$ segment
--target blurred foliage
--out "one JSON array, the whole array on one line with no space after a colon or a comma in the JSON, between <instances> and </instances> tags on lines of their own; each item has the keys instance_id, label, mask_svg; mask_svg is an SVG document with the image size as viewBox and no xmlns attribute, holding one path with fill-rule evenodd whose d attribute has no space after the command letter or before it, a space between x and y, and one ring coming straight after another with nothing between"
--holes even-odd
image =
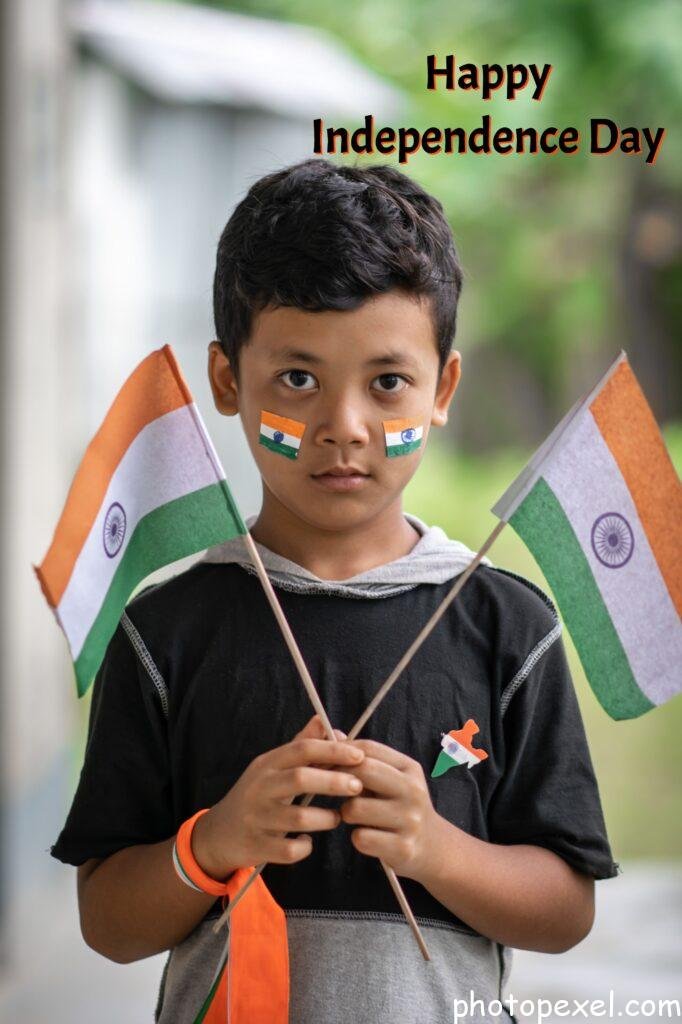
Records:
<instances>
[{"instance_id":1,"label":"blurred foliage","mask_svg":"<svg viewBox=\"0 0 682 1024\"><path fill-rule=\"evenodd\" d=\"M682 696L631 721L612 721L592 693L567 629L563 635L588 738L593 764L599 784L609 837L615 861L636 856L682 857L682 819L679 812L679 781L682 774ZM477 551L498 521L489 510L530 457L531 451L508 450L492 458L453 453L433 429L420 467L405 491L403 507L428 523L439 525L450 535ZM535 560L510 526L502 531L487 555L493 563L530 578L551 595L551 591ZM80 733L70 750L72 782L74 789L83 763L92 693L92 686L78 703ZM663 433L678 473L682 465L682 423L669 426ZM176 565L168 575L181 571ZM652 751L662 752L662 756L652 756Z\"/></svg>"},{"instance_id":2,"label":"blurred foliage","mask_svg":"<svg viewBox=\"0 0 682 1024\"><path fill-rule=\"evenodd\" d=\"M358 59L404 93L405 107L391 125L474 128L488 112L494 126L579 127L583 146L576 156L415 156L401 168L439 198L450 221L466 274L457 341L466 371L453 408L455 420L469 392L488 418L497 416L494 403L540 407L533 444L513 444L515 433L494 419L495 449L484 458L434 432L419 472L405 491L404 507L477 550L497 522L489 510L527 460L533 449L581 393L590 388L623 346L663 429L675 466L682 465L682 427L672 421L679 413L682 234L678 220L680 137L675 131L682 106L679 10L676 0L566 0L560 4L521 0L513 5L485 0L464 6L445 0L347 0L342 4L322 4L317 0L203 0L200 5L319 27L339 39ZM567 631L564 638L584 719L615 860L639 855L682 856L679 781L682 764L682 698L628 722L613 722L595 700ZM458 63L552 63L553 71L541 102L530 101L530 90L511 103L498 98L484 104L475 93L426 91L426 55L455 53ZM668 129L656 165L646 167L643 156L590 156L586 135L591 117L609 117L620 125ZM510 528L503 531L489 554L493 563L518 571L552 593L528 550ZM478 350L500 355L523 371L495 391L472 358ZM349 156L339 162L395 162L390 158ZM81 702L85 729L90 696ZM75 753L74 772L82 761L82 751Z\"/></svg>"},{"instance_id":3,"label":"blurred foliage","mask_svg":"<svg viewBox=\"0 0 682 1024\"><path fill-rule=\"evenodd\" d=\"M441 200L452 227L466 273L457 344L463 352L480 345L511 355L530 370L537 387L526 396L543 407L532 442L578 391L586 389L624 346L660 421L680 416L670 378L682 376L682 355L677 341L682 290L681 230L674 222L681 153L679 133L674 132L682 106L680 7L674 0L623 0L619 3L569 0L558 5L526 0L511 5L487 0L462 7L447 0L347 0L342 4L321 4L316 0L216 0L198 4L320 27L335 36L365 64L403 91L407 105L393 126L476 126L485 112L492 116L493 126L575 126L581 131L581 151L574 156L416 155L401 167ZM476 93L426 91L426 55L434 53L441 63L451 51L460 63L552 63L553 70L541 102L531 101L529 88L513 102L498 98L483 103ZM590 117L609 117L620 125L668 129L655 165L646 167L643 156L588 155ZM633 272L646 288L630 288L622 266L627 254L635 261ZM395 158L350 156L334 160L363 163ZM641 327L655 318L658 329L645 339ZM635 355L644 351L641 371Z\"/></svg>"},{"instance_id":4,"label":"blurred foliage","mask_svg":"<svg viewBox=\"0 0 682 1024\"><path fill-rule=\"evenodd\" d=\"M614 860L636 856L682 857L682 818L679 812L679 785L682 774L682 695L634 720L614 721L605 712L591 691L568 630L563 635L601 795ZM419 470L405 490L403 507L431 524L439 524L447 533L477 551L499 521L489 510L525 464L532 452L507 449L495 456L481 457L451 452L433 430ZM550 597L553 593L532 555L511 527L504 528L487 555L494 564L515 571L536 582ZM678 474L682 468L682 423L669 425L662 433Z\"/></svg>"}]
</instances>

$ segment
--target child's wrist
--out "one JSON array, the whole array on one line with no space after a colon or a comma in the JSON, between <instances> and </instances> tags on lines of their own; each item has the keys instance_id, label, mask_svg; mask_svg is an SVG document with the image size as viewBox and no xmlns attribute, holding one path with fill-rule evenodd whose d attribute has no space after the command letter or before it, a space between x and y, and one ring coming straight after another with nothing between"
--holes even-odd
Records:
<instances>
[{"instance_id":1,"label":"child's wrist","mask_svg":"<svg viewBox=\"0 0 682 1024\"><path fill-rule=\"evenodd\" d=\"M212 813L210 809L197 820L192 831L191 844L193 855L197 863L204 873L217 881L225 882L239 865L229 865L215 855L215 843L212 830L213 820L211 816Z\"/></svg>"},{"instance_id":2,"label":"child's wrist","mask_svg":"<svg viewBox=\"0 0 682 1024\"><path fill-rule=\"evenodd\" d=\"M462 830L442 815L435 812L432 819L428 842L426 846L428 852L417 880L429 890L434 885L442 884L444 880L448 879L457 863L456 853L459 849L459 844L462 837Z\"/></svg>"}]
</instances>

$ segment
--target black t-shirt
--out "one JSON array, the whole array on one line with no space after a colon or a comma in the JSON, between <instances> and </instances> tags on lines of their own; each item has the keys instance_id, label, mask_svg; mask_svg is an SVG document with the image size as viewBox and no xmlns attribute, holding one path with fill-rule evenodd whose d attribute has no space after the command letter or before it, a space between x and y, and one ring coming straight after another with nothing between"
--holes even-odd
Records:
<instances>
[{"instance_id":1,"label":"black t-shirt","mask_svg":"<svg viewBox=\"0 0 682 1024\"><path fill-rule=\"evenodd\" d=\"M216 804L258 754L290 741L314 713L258 579L239 565L199 562L183 573L141 592L130 602L95 679L84 762L70 812L51 855L76 866L91 858L104 858L126 846L165 840L196 810ZM528 580L500 569L479 565L359 735L398 749L421 763L436 812L472 835L491 842L533 844L552 850L576 869L598 879L617 875L607 837L597 784L554 606L548 597ZM422 584L390 598L350 598L275 589L333 726L347 733L453 584ZM335 830L314 833L312 854L294 865L267 864L262 877L281 907L394 912L396 903L377 859L360 854L349 840L350 825L342 822ZM460 729L472 717L480 729L473 742L489 754L471 769L461 764L434 778L430 776L441 748L441 734ZM415 880L400 880L414 913L467 927ZM339 806L341 798L315 797L318 806ZM210 913L221 912L218 899Z\"/></svg>"}]
</instances>

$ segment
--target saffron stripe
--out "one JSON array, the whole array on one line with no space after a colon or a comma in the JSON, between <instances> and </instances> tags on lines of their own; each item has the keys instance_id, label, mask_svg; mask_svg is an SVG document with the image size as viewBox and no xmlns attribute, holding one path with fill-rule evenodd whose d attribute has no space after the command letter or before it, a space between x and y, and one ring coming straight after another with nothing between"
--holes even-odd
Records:
<instances>
[{"instance_id":1,"label":"saffron stripe","mask_svg":"<svg viewBox=\"0 0 682 1024\"><path fill-rule=\"evenodd\" d=\"M261 413L261 424L265 424L275 430L280 430L300 438L302 437L305 430L305 424L295 420L262 410Z\"/></svg>"},{"instance_id":2,"label":"saffron stripe","mask_svg":"<svg viewBox=\"0 0 682 1024\"><path fill-rule=\"evenodd\" d=\"M89 535L80 552L68 585L57 610L58 619L67 636L75 660L104 599L119 562L139 520L155 508L183 495L203 488L216 482L218 472L193 414L194 405L184 406L152 421L136 436L109 482L109 486ZM107 511L115 501L123 505L126 516L126 529L121 548L112 558L106 554L103 538Z\"/></svg>"},{"instance_id":3,"label":"saffron stripe","mask_svg":"<svg viewBox=\"0 0 682 1024\"><path fill-rule=\"evenodd\" d=\"M635 376L628 363L624 360L594 400L590 410L636 504L639 517L662 576L674 602L678 615L682 613L682 488L655 419Z\"/></svg>"},{"instance_id":4,"label":"saffron stripe","mask_svg":"<svg viewBox=\"0 0 682 1024\"><path fill-rule=\"evenodd\" d=\"M589 411L584 411L574 428L570 444L562 445L545 468L543 477L559 502L584 553L609 615L618 634L638 686L654 704L662 703L679 691L681 680L679 667L682 662L682 625L643 529L632 496L610 451ZM622 518L614 520L625 543L621 557L623 564L603 564L593 546L592 533L601 515L613 513Z\"/></svg>"},{"instance_id":5,"label":"saffron stripe","mask_svg":"<svg viewBox=\"0 0 682 1024\"><path fill-rule=\"evenodd\" d=\"M383 421L383 426L386 433L399 433L404 429L420 427L422 425L420 420L407 418L400 418L388 421Z\"/></svg>"},{"instance_id":6,"label":"saffron stripe","mask_svg":"<svg viewBox=\"0 0 682 1024\"><path fill-rule=\"evenodd\" d=\"M166 345L150 354L139 364L120 389L101 426L88 446L72 483L50 547L40 566L35 568L44 596L53 608L58 606L68 585L76 560L90 533L106 494L113 473L136 436L156 418L191 402L192 397L170 346Z\"/></svg>"}]
</instances>

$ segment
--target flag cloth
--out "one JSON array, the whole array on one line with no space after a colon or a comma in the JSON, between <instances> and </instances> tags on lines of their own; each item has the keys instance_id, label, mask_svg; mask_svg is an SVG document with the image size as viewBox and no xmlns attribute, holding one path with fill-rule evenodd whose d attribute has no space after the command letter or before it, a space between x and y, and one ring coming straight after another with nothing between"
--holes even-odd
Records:
<instances>
[{"instance_id":1,"label":"flag cloth","mask_svg":"<svg viewBox=\"0 0 682 1024\"><path fill-rule=\"evenodd\" d=\"M305 429L305 424L295 420L262 410L259 438L259 443L263 445L272 451L293 459L296 458Z\"/></svg>"},{"instance_id":2,"label":"flag cloth","mask_svg":"<svg viewBox=\"0 0 682 1024\"><path fill-rule=\"evenodd\" d=\"M226 481L220 462L170 346L166 345L147 356L124 383L78 467L50 547L40 566L33 566L45 596L67 638L74 664L78 696L82 696L93 681L129 596L142 578L164 565L247 532Z\"/></svg>"},{"instance_id":3,"label":"flag cloth","mask_svg":"<svg viewBox=\"0 0 682 1024\"><path fill-rule=\"evenodd\" d=\"M623 350L593 390L573 406L491 511L514 528L536 559L553 591L594 693L612 719L632 719L669 700L682 690L682 572L682 489L654 417L628 361Z\"/></svg>"},{"instance_id":4,"label":"flag cloth","mask_svg":"<svg viewBox=\"0 0 682 1024\"><path fill-rule=\"evenodd\" d=\"M209 992L192 1024L289 1024L289 959L286 917L282 908L275 900L259 874L231 914L227 925L228 933L226 945L213 978ZM223 911L253 872L253 866L238 868L227 881L227 895L222 898Z\"/></svg>"},{"instance_id":5,"label":"flag cloth","mask_svg":"<svg viewBox=\"0 0 682 1024\"><path fill-rule=\"evenodd\" d=\"M420 447L423 435L423 426L418 420L401 418L389 421L383 421L386 456L391 457L408 454Z\"/></svg>"}]
</instances>

